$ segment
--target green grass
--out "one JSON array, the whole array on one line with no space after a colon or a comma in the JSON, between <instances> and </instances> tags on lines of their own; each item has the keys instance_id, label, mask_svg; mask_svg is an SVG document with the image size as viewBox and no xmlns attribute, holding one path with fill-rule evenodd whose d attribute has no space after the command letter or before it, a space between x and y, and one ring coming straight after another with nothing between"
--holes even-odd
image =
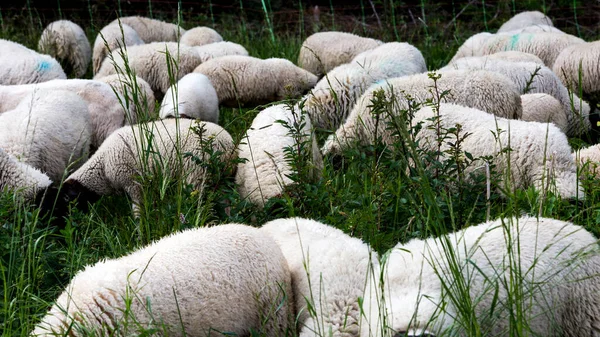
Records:
<instances>
[{"instance_id":1,"label":"green grass","mask_svg":"<svg viewBox=\"0 0 600 337\"><path fill-rule=\"evenodd\" d=\"M581 178L586 190L586 200L577 203L531 189L513 191L503 198L493 191L490 200L486 199L486 179L480 176L468 181L457 179L456 170L470 164L457 155L441 161L436 153L419 153L413 142L398 142L391 147L382 144L353 148L336 158L326 157L321 179L307 179L306 160L300 151L288 153L299 171L296 184L289 187L281 197L271 199L263 210L242 199L236 190L232 175L220 175L200 195L182 182L142 177L145 201L139 218L134 218L131 211L131 201L124 195L105 196L87 212L72 209L63 228L58 228L46 219L40 219L36 209L8 193L0 194L0 281L2 292L0 303L0 330L3 336L26 336L76 272L100 259L121 256L166 235L185 228L239 222L257 226L279 217L300 216L320 220L364 240L381 254L399 242L437 235L499 217L529 214L571 221L600 235L600 182L582 174ZM446 8L423 1L411 15L423 14L422 21L415 21L401 9L400 2L392 1L390 10L379 12L383 26L379 29L376 18L363 14L370 11L368 2L356 16L339 11L333 12L322 6L319 22L313 22L311 14L301 14L302 24L290 25L270 9L270 2L261 1L257 11L263 19L255 21L212 11L199 15L181 11L184 29L203 24L213 26L225 39L244 45L253 57L282 57L295 61L302 42L313 31L335 28L387 41L407 41L419 48L425 56L429 70L445 65L465 39L487 27L493 31L515 11L543 8L506 1L482 1L466 7L454 6ZM35 50L43 22L34 9L28 7L24 13L2 13L0 37L20 42ZM220 123L239 144L259 109L247 108L220 108ZM113 19L94 16L92 5L87 7L80 24L94 17L93 26L83 24L92 43L102 25ZM591 40L599 38L582 25L580 16L577 24L559 28ZM165 13L154 2L151 15L156 18L178 21ZM219 159L207 163L214 175L226 171ZM406 139L411 131L401 127L405 121L389 126ZM436 170L429 170L419 159L414 167L414 159L425 157ZM460 137L457 130L447 130L447 137ZM385 112L387 103L380 100L379 104ZM576 1L566 1L566 6L576 6ZM62 6L61 16L70 19ZM306 4L299 3L294 8L306 8ZM327 136L324 132L317 135L320 140ZM580 144L580 140L573 139L571 143ZM492 170L492 183L497 176Z\"/></svg>"}]
</instances>

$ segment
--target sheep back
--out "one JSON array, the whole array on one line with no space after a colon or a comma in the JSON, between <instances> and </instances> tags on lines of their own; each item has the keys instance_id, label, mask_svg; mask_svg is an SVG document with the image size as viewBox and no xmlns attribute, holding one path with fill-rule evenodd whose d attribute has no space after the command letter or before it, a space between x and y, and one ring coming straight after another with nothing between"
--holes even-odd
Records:
<instances>
[{"instance_id":1,"label":"sheep back","mask_svg":"<svg viewBox=\"0 0 600 337\"><path fill-rule=\"evenodd\" d=\"M64 67L67 73L71 73L75 77L82 77L86 73L92 57L92 52L90 43L84 31L80 26L69 20L59 20L49 24L43 31L38 44L38 49L44 53L50 55L59 61Z\"/></svg>"}]
</instances>

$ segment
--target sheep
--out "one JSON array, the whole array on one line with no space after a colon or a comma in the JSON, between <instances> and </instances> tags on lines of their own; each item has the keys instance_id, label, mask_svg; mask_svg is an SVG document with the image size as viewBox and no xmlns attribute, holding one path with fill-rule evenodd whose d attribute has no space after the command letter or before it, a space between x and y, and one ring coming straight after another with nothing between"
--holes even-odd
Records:
<instances>
[{"instance_id":1,"label":"sheep","mask_svg":"<svg viewBox=\"0 0 600 337\"><path fill-rule=\"evenodd\" d=\"M48 176L32 166L19 161L14 157L5 152L1 147L0 150L0 192L5 191L10 191L21 195L27 200L33 200L39 192L44 190L50 186L52 182Z\"/></svg>"},{"instance_id":2,"label":"sheep","mask_svg":"<svg viewBox=\"0 0 600 337\"><path fill-rule=\"evenodd\" d=\"M66 179L63 188L66 198L70 200L79 199L80 206L85 207L85 201L94 202L102 195L124 192L132 199L134 216L138 216L143 196L142 187L135 178L136 176L155 175L184 180L202 194L207 174L205 168L187 156L182 159L182 153L190 153L201 160L205 158L208 145L215 151L222 151L224 160L235 159L233 140L226 130L215 124L185 119L168 119L158 121L122 127L111 134L86 163ZM210 139L210 145L202 143Z\"/></svg>"},{"instance_id":3,"label":"sheep","mask_svg":"<svg viewBox=\"0 0 600 337\"><path fill-rule=\"evenodd\" d=\"M533 26L543 25L552 27L553 25L552 21L544 14L538 11L526 11L517 14L507 21L498 29L498 33L507 32L528 27Z\"/></svg>"},{"instance_id":4,"label":"sheep","mask_svg":"<svg viewBox=\"0 0 600 337\"><path fill-rule=\"evenodd\" d=\"M149 116L149 114L145 114L138 110L139 107L143 111L154 112L155 102L156 102L151 86L144 80L137 76L130 76L126 74L115 74L96 79L102 83L103 82L111 86L116 93L118 97L122 98L121 104L125 106L128 111L131 111L125 116L135 116L133 121L126 121L127 124L134 124L139 121L143 120Z\"/></svg>"},{"instance_id":5,"label":"sheep","mask_svg":"<svg viewBox=\"0 0 600 337\"><path fill-rule=\"evenodd\" d=\"M185 44L189 46L200 46L214 43L223 41L223 39L219 33L212 29L207 27L198 27L188 30L182 35L180 39L180 43Z\"/></svg>"},{"instance_id":6,"label":"sheep","mask_svg":"<svg viewBox=\"0 0 600 337\"><path fill-rule=\"evenodd\" d=\"M598 78L598 59L600 56L600 41L596 41L588 43L578 44L565 48L559 55L554 63L553 70L566 86L576 92L583 92L584 96L594 103L600 101L600 81Z\"/></svg>"},{"instance_id":7,"label":"sheep","mask_svg":"<svg viewBox=\"0 0 600 337\"><path fill-rule=\"evenodd\" d=\"M515 62L530 62L535 63L542 66L545 66L544 62L538 57L532 54L516 51L504 51L491 54L484 56L489 59L498 59L506 61ZM452 64L456 62L452 62Z\"/></svg>"},{"instance_id":8,"label":"sheep","mask_svg":"<svg viewBox=\"0 0 600 337\"><path fill-rule=\"evenodd\" d=\"M299 335L303 337L318 336L351 337L360 335L361 307L359 303L363 296L367 279L371 277L373 268L378 262L378 254L358 238L353 238L338 229L313 220L298 218L276 219L264 224L260 229L277 242L287 261L291 274L297 319L300 328ZM315 310L310 312L309 306Z\"/></svg>"},{"instance_id":9,"label":"sheep","mask_svg":"<svg viewBox=\"0 0 600 337\"><path fill-rule=\"evenodd\" d=\"M0 148L17 160L38 169L48 176L52 181L61 181L65 172L78 167L88 156L91 134L91 122L89 112L86 104L77 94L63 90L53 90L39 89L24 97L20 103L12 110L0 113Z\"/></svg>"},{"instance_id":10,"label":"sheep","mask_svg":"<svg viewBox=\"0 0 600 337\"><path fill-rule=\"evenodd\" d=\"M125 73L125 57L129 66L135 74L146 81L151 87L157 99L162 99L165 93L171 85L171 75L176 82L186 74L191 72L201 63L201 59L193 47L188 46L174 42L157 42L141 45L128 47L124 55L114 55L114 61L106 57L94 79L118 73Z\"/></svg>"},{"instance_id":11,"label":"sheep","mask_svg":"<svg viewBox=\"0 0 600 337\"><path fill-rule=\"evenodd\" d=\"M63 66L67 73L72 73L74 77L81 77L86 73L92 57L92 52L90 43L83 29L78 25L68 20L59 20L49 24L43 31L38 44L38 49L42 52L50 55L58 60Z\"/></svg>"},{"instance_id":12,"label":"sheep","mask_svg":"<svg viewBox=\"0 0 600 337\"><path fill-rule=\"evenodd\" d=\"M589 130L591 126L588 119L589 107L584 105L579 106L579 98L571 95L567 89L556 75L546 66L530 62L513 62L496 59L491 59L486 56L480 57L466 57L455 61L448 66L440 69L441 74L447 69L480 70L487 70L497 72L511 79L519 90L521 94L532 93L547 93L558 99L563 107L563 113L566 117L568 122L567 128L561 129L565 133L570 136L578 136Z\"/></svg>"},{"instance_id":13,"label":"sheep","mask_svg":"<svg viewBox=\"0 0 600 337\"><path fill-rule=\"evenodd\" d=\"M522 120L526 121L549 122L553 123L562 131L567 129L568 123L563 107L559 101L551 95L542 93L536 93L530 94L521 95L521 99L523 108Z\"/></svg>"},{"instance_id":14,"label":"sheep","mask_svg":"<svg viewBox=\"0 0 600 337\"><path fill-rule=\"evenodd\" d=\"M376 267L377 283L371 283L365 297L365 309L372 331L363 330L363 336L380 337L384 316L392 335L426 330L431 335L466 335L466 323L485 336L508 336L512 315L524 315L521 320L527 324L521 327L524 333L536 336L592 336L597 334L600 284L598 280L600 269L600 256L596 238L583 228L568 222L546 218L522 217L501 219L473 226L440 238L414 239L405 244L398 244L388 253L384 263ZM475 315L464 318L460 308L453 297L464 300L463 294L456 293L463 286L468 292Z\"/></svg>"},{"instance_id":15,"label":"sheep","mask_svg":"<svg viewBox=\"0 0 600 337\"><path fill-rule=\"evenodd\" d=\"M311 118L314 125L319 128L326 128L334 130L344 121L356 101L372 83L385 79L410 75L427 71L424 58L418 49L407 43L392 42L381 45L373 49L364 52L355 57L350 63L341 65L328 72L326 76L318 82L313 90L305 96L304 108Z\"/></svg>"},{"instance_id":16,"label":"sheep","mask_svg":"<svg viewBox=\"0 0 600 337\"><path fill-rule=\"evenodd\" d=\"M600 144L596 144L579 150L573 153L573 157L578 165L578 168L583 168L585 172L588 172L595 179L600 179Z\"/></svg>"},{"instance_id":17,"label":"sheep","mask_svg":"<svg viewBox=\"0 0 600 337\"><path fill-rule=\"evenodd\" d=\"M552 33L567 34L562 31L552 26L546 25L532 25L534 26L529 26L513 30L503 32L499 32L499 33L504 34L508 34L529 33Z\"/></svg>"},{"instance_id":18,"label":"sheep","mask_svg":"<svg viewBox=\"0 0 600 337\"><path fill-rule=\"evenodd\" d=\"M98 148L103 141L115 130L129 123L134 124L138 119L143 120L148 118L146 110L142 111L137 111L134 106L130 106L130 110L125 110L122 105L123 99L118 96L108 84L91 80L72 79L70 80L54 80L38 84L34 84L13 86L0 86L0 114L4 112L15 108L24 97L39 89L49 89L66 90L77 93L88 105L89 113L91 117L92 129L91 145L93 149Z\"/></svg>"},{"instance_id":19,"label":"sheep","mask_svg":"<svg viewBox=\"0 0 600 337\"><path fill-rule=\"evenodd\" d=\"M186 33L186 30L177 25L154 19L137 16L129 16L115 19L109 25L117 24L121 23L129 26L133 28L145 43L160 42L177 42L182 35Z\"/></svg>"},{"instance_id":20,"label":"sheep","mask_svg":"<svg viewBox=\"0 0 600 337\"><path fill-rule=\"evenodd\" d=\"M286 151L302 147L307 153L302 152L295 155L308 156L311 173L315 178L319 176L323 166L322 157L311 129L311 122L307 115L301 112L297 106L289 107L284 104L278 104L262 110L254 119L250 127L245 134L239 146L239 157L247 160L238 164L235 180L241 197L246 199L262 208L265 204L267 199L280 195L283 191L284 187L293 183L291 176L295 173L287 156Z\"/></svg>"},{"instance_id":21,"label":"sheep","mask_svg":"<svg viewBox=\"0 0 600 337\"><path fill-rule=\"evenodd\" d=\"M451 63L459 59L464 57L475 56L482 56L481 50L487 41L495 35L487 32L484 32L475 34L470 37L460 46L450 62Z\"/></svg>"},{"instance_id":22,"label":"sheep","mask_svg":"<svg viewBox=\"0 0 600 337\"><path fill-rule=\"evenodd\" d=\"M468 174L483 169L485 162L481 157L491 157L491 163L500 175L499 188L526 189L531 186L540 191L550 190L564 198L575 198L584 199L585 195L578 179L576 166L571 154L572 150L564 133L551 123L542 123L503 119L479 110L458 105L441 103L437 112L431 107L424 107L417 111L411 122L413 126L422 123L421 129L414 138L420 148L430 151L438 151L445 152L451 145L452 139L438 143L439 135L436 128L449 129L459 124L462 135L467 135L461 143L461 151L470 153L475 160L464 172ZM439 119L431 120L438 115Z\"/></svg>"},{"instance_id":23,"label":"sheep","mask_svg":"<svg viewBox=\"0 0 600 337\"><path fill-rule=\"evenodd\" d=\"M162 102L159 114L160 118L175 117L184 117L198 119L214 123L218 123L219 113L218 99L216 91L206 76L196 73L191 73L186 75L175 85L168 90Z\"/></svg>"},{"instance_id":24,"label":"sheep","mask_svg":"<svg viewBox=\"0 0 600 337\"><path fill-rule=\"evenodd\" d=\"M242 46L236 43L223 41L224 42L217 42L200 46L194 48L199 55L202 63L212 59L224 56L233 55L249 56L248 51Z\"/></svg>"},{"instance_id":25,"label":"sheep","mask_svg":"<svg viewBox=\"0 0 600 337\"><path fill-rule=\"evenodd\" d=\"M18 43L2 39L0 39L0 85L13 85L45 82L54 79L66 79L67 77L61 66L55 59L48 55L40 54Z\"/></svg>"},{"instance_id":26,"label":"sheep","mask_svg":"<svg viewBox=\"0 0 600 337\"><path fill-rule=\"evenodd\" d=\"M145 43L133 28L125 24L110 24L101 29L95 40L93 48L93 73L96 74L99 70L104 60L108 53L119 49L128 46L141 45Z\"/></svg>"},{"instance_id":27,"label":"sheep","mask_svg":"<svg viewBox=\"0 0 600 337\"><path fill-rule=\"evenodd\" d=\"M350 62L355 57L362 52L372 49L384 43L378 40L361 37L350 33L340 32L319 32L311 35L302 44L298 58L298 65L302 68L314 74L319 78L337 66Z\"/></svg>"},{"instance_id":28,"label":"sheep","mask_svg":"<svg viewBox=\"0 0 600 337\"><path fill-rule=\"evenodd\" d=\"M284 99L297 97L315 85L317 81L317 77L309 72L296 66L288 60L279 58L260 59L247 56L231 55L209 60L199 65L193 72L203 74L207 76L216 90L219 99L219 103L231 106L238 106L238 104L261 104Z\"/></svg>"},{"instance_id":29,"label":"sheep","mask_svg":"<svg viewBox=\"0 0 600 337\"><path fill-rule=\"evenodd\" d=\"M155 328L169 336L210 336L223 333L239 336L250 336L251 332L266 336L284 336L293 330L292 309L285 298L292 295L290 273L286 260L277 244L258 229L240 224L225 224L219 226L189 229L170 235L120 258L103 260L88 266L76 274L47 314L32 332L31 336L54 336L58 335L81 336L95 335L102 336L127 336L136 335L138 326L144 329Z\"/></svg>"},{"instance_id":30,"label":"sheep","mask_svg":"<svg viewBox=\"0 0 600 337\"><path fill-rule=\"evenodd\" d=\"M506 118L521 118L522 112L520 94L515 85L506 77L498 73L481 70L473 71L455 70L445 72L441 75L429 74L420 74L398 78L390 79L372 86L359 99L346 120L333 134L329 136L322 148L323 154L339 154L355 142L365 145L372 144L374 135L381 137L384 143L391 144L394 140L391 132L388 127L388 123L408 109L410 101L421 103L445 91L450 91L443 98L442 102L451 102L472 107ZM384 111L377 119L372 113L372 102L383 89L386 102L394 102L391 111ZM435 82L430 76L440 77Z\"/></svg>"}]
</instances>

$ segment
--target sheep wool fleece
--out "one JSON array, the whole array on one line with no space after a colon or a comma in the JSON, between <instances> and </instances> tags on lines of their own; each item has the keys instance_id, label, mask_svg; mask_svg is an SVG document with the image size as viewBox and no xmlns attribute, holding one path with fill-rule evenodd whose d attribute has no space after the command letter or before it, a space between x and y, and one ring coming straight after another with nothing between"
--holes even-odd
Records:
<instances>
[{"instance_id":1,"label":"sheep wool fleece","mask_svg":"<svg viewBox=\"0 0 600 337\"><path fill-rule=\"evenodd\" d=\"M251 329L265 336L285 336L292 311L283 297L291 295L290 276L286 260L275 242L255 228L237 224L229 224L206 228L195 228L171 235L121 258L101 261L76 274L49 312L32 332L31 336L56 336L52 333L64 334L72 322L74 327L69 331L68 336L87 336L81 328L81 324L102 336L131 336L134 331L125 331L125 322L133 317L124 316L125 299L131 300L130 314L145 328L166 328L169 336L187 336L201 337L218 335L223 331L238 336L249 336Z\"/></svg>"},{"instance_id":2,"label":"sheep wool fleece","mask_svg":"<svg viewBox=\"0 0 600 337\"><path fill-rule=\"evenodd\" d=\"M59 61L69 66L65 69L70 69L74 77L81 77L85 74L92 58L92 52L90 43L84 31L80 26L69 20L59 20L51 23L45 28L39 40L38 47L41 51L54 57Z\"/></svg>"}]
</instances>

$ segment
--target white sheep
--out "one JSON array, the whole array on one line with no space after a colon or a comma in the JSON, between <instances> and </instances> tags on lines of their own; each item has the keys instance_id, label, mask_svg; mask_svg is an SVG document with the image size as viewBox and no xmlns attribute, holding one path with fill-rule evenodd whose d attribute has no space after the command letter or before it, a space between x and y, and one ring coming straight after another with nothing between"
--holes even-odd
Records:
<instances>
[{"instance_id":1,"label":"white sheep","mask_svg":"<svg viewBox=\"0 0 600 337\"><path fill-rule=\"evenodd\" d=\"M539 65L545 66L544 62L538 57L532 54L516 51L503 51L492 54L486 55L487 59L498 59L506 61L517 62L531 62L535 63Z\"/></svg>"},{"instance_id":2,"label":"white sheep","mask_svg":"<svg viewBox=\"0 0 600 337\"><path fill-rule=\"evenodd\" d=\"M10 191L22 195L25 199L30 200L34 199L39 192L49 187L52 183L49 177L37 169L32 166L19 161L14 157L5 152L1 147L0 149L0 194L4 191Z\"/></svg>"},{"instance_id":3,"label":"white sheep","mask_svg":"<svg viewBox=\"0 0 600 337\"><path fill-rule=\"evenodd\" d=\"M129 16L115 19L109 25L121 23L129 26L133 28L145 43L160 42L177 42L181 36L186 33L186 30L175 24L149 18L137 16Z\"/></svg>"},{"instance_id":4,"label":"white sheep","mask_svg":"<svg viewBox=\"0 0 600 337\"><path fill-rule=\"evenodd\" d=\"M122 99L121 103L129 112L125 117L134 116L134 120L127 120L125 124L134 124L139 120L144 120L150 116L154 110L156 101L151 86L144 80L137 76L130 76L127 74L114 74L99 78L98 77L97 81L103 82L111 86L116 93L118 97ZM139 114L138 112L138 108L142 108ZM142 113L147 111L151 114Z\"/></svg>"},{"instance_id":5,"label":"white sheep","mask_svg":"<svg viewBox=\"0 0 600 337\"><path fill-rule=\"evenodd\" d=\"M219 113L218 99L216 91L207 77L198 73L191 73L184 76L177 84L170 87L163 99L159 113L160 118L175 117L182 117L198 119L214 123L218 123Z\"/></svg>"},{"instance_id":6,"label":"white sheep","mask_svg":"<svg viewBox=\"0 0 600 337\"><path fill-rule=\"evenodd\" d=\"M425 72L427 69L424 58L418 49L407 43L392 42L383 44L378 47L364 52L355 57L350 63L338 66L327 73L305 97L304 109L309 115L315 127L335 130L345 119L357 100L371 84L382 80Z\"/></svg>"},{"instance_id":7,"label":"white sheep","mask_svg":"<svg viewBox=\"0 0 600 337\"><path fill-rule=\"evenodd\" d=\"M91 147L96 148L115 130L129 123L136 123L138 119L138 114L142 114L139 118L141 120L148 118L146 110L138 112L135 106L130 106L129 111L123 108L122 103L125 103L124 98L119 97L108 84L99 81L76 79L68 80L54 80L38 84L33 84L13 86L0 86L0 114L4 112L15 108L24 97L39 89L49 89L66 90L77 93L87 103L91 120L93 132L91 142Z\"/></svg>"},{"instance_id":8,"label":"white sheep","mask_svg":"<svg viewBox=\"0 0 600 337\"><path fill-rule=\"evenodd\" d=\"M100 336L133 336L139 333L138 328L155 329L170 336L213 336L224 332L237 336L249 336L251 332L266 336L284 336L288 329L293 330L292 316L293 310L286 298L292 296L290 273L284 256L276 243L258 229L240 224L226 224L218 226L190 229L171 235L117 259L103 260L87 267L76 274L47 314L35 328L31 336L54 336L58 335L81 336L95 335Z\"/></svg>"},{"instance_id":9,"label":"white sheep","mask_svg":"<svg viewBox=\"0 0 600 337\"><path fill-rule=\"evenodd\" d=\"M581 149L573 153L573 156L579 168L583 168L584 171L590 173L594 179L600 179L600 144L595 144L597 145L592 145L586 148Z\"/></svg>"},{"instance_id":10,"label":"white sheep","mask_svg":"<svg viewBox=\"0 0 600 337\"><path fill-rule=\"evenodd\" d=\"M566 130L568 127L568 122L563 107L559 101L551 95L543 93L535 93L529 94L521 95L521 99L523 108L522 120L527 121L548 122L552 122L561 130Z\"/></svg>"},{"instance_id":11,"label":"white sheep","mask_svg":"<svg viewBox=\"0 0 600 337\"><path fill-rule=\"evenodd\" d=\"M265 232L275 240L281 249L287 261L291 274L300 337L321 336L345 337L360 336L360 322L362 309L360 302L363 297L368 278L372 277L373 268L378 262L378 254L358 238L353 238L338 229L313 220L298 218L290 218L271 221L263 225L260 230Z\"/></svg>"},{"instance_id":12,"label":"white sheep","mask_svg":"<svg viewBox=\"0 0 600 337\"><path fill-rule=\"evenodd\" d=\"M214 43L224 41L220 34L215 31L215 30L208 27L195 27L195 28L188 30L181 36L180 41L182 43L191 46L200 46Z\"/></svg>"},{"instance_id":13,"label":"white sheep","mask_svg":"<svg viewBox=\"0 0 600 337\"><path fill-rule=\"evenodd\" d=\"M122 56L113 54L114 59L106 58L94 78L99 78L118 73L126 74L125 61L126 59L130 69L138 76L146 81L151 87L157 99L162 99L165 93L172 84L172 80L176 82L185 75L193 71L201 62L200 57L193 47L188 46L174 42L157 42L141 45L129 46Z\"/></svg>"},{"instance_id":14,"label":"white sheep","mask_svg":"<svg viewBox=\"0 0 600 337\"><path fill-rule=\"evenodd\" d=\"M38 44L38 49L42 52L50 55L59 61L65 67L66 73L72 73L74 77L81 77L86 73L92 57L92 52L90 43L84 31L80 26L69 20L59 20L49 24L43 31Z\"/></svg>"},{"instance_id":15,"label":"white sheep","mask_svg":"<svg viewBox=\"0 0 600 337\"><path fill-rule=\"evenodd\" d=\"M225 153L221 160L228 160L236 156L232 138L224 129L215 124L185 119L167 119L158 121L122 127L111 134L89 160L80 168L68 177L63 186L66 196L72 199L78 198L80 203L97 200L101 195L125 192L132 199L134 215L138 215L140 205L143 200L143 188L135 178L137 176L157 175L182 180L191 185L202 194L207 174L206 169L189 157L184 157L183 153L190 153L200 160L204 160L207 149L201 143L212 139L211 145L213 149ZM196 126L197 133L190 128Z\"/></svg>"},{"instance_id":16,"label":"white sheep","mask_svg":"<svg viewBox=\"0 0 600 337\"><path fill-rule=\"evenodd\" d=\"M563 107L563 114L567 117L568 124L566 128L561 128L561 130L570 136L577 136L582 134L589 130L591 126L588 118L589 112L589 106L586 104L579 105L580 99L574 95L570 94L559 78L546 66L530 62L513 62L496 59L491 59L485 55L480 57L468 57L462 58L439 70L442 74L445 70L451 69L454 70L458 69L467 70L485 70L497 72L511 79L518 89L520 94L535 93L545 93L551 95L560 101Z\"/></svg>"},{"instance_id":17,"label":"white sheep","mask_svg":"<svg viewBox=\"0 0 600 337\"><path fill-rule=\"evenodd\" d=\"M553 67L553 70L556 74L563 82L567 87L576 92L582 91L584 95L593 96L597 96L600 91L600 73L598 67L598 60L600 57L600 40L588 43L578 44L565 48L557 57ZM599 101L600 97L595 97L595 101Z\"/></svg>"},{"instance_id":18,"label":"white sheep","mask_svg":"<svg viewBox=\"0 0 600 337\"><path fill-rule=\"evenodd\" d=\"M128 46L141 45L145 43L133 28L125 24L118 25L118 23L108 25L101 29L95 40L93 48L93 73L96 74L99 70L104 60L108 53L114 51L117 55L119 48L125 48Z\"/></svg>"},{"instance_id":19,"label":"white sheep","mask_svg":"<svg viewBox=\"0 0 600 337\"><path fill-rule=\"evenodd\" d=\"M482 70L473 71L461 70L452 70L436 76L441 76L437 81L437 94L434 88L434 81L429 74L420 74L385 80L370 87L357 102L344 123L327 140L322 148L323 154L334 153L338 154L355 142L365 145L373 144L375 135L382 138L383 142L389 144L395 141L388 124L409 108L409 96L415 103L422 103L445 91L450 91L441 102L450 102L476 108L504 118L520 118L522 114L522 109L519 91L511 80L498 73ZM390 109L383 110L377 119L372 113L373 101L380 90L384 91L385 101L392 102Z\"/></svg>"},{"instance_id":20,"label":"white sheep","mask_svg":"<svg viewBox=\"0 0 600 337\"><path fill-rule=\"evenodd\" d=\"M55 59L48 55L40 54L18 43L2 39L0 39L0 85L13 85L35 83L39 83L55 79L66 79L67 77L61 66Z\"/></svg>"},{"instance_id":21,"label":"white sheep","mask_svg":"<svg viewBox=\"0 0 600 337\"><path fill-rule=\"evenodd\" d=\"M241 197L249 200L260 207L264 207L267 199L280 195L283 191L284 187L293 183L291 176L294 172L289 159L285 153L289 150L297 150L301 143L305 143L304 147L307 153L296 154L309 156L309 163L314 177L319 176L323 166L321 154L317 146L315 137L311 129L311 122L307 115L301 112L297 106L289 107L284 104L278 104L262 110L254 119L250 127L245 134L239 146L239 157L247 160L238 164L235 180Z\"/></svg>"},{"instance_id":22,"label":"white sheep","mask_svg":"<svg viewBox=\"0 0 600 337\"><path fill-rule=\"evenodd\" d=\"M199 55L202 63L212 59L224 56L234 55L247 56L249 55L248 51L241 45L232 42L225 41L221 42L217 42L195 47L194 48Z\"/></svg>"},{"instance_id":23,"label":"white sheep","mask_svg":"<svg viewBox=\"0 0 600 337\"><path fill-rule=\"evenodd\" d=\"M494 170L500 174L500 189L526 189L531 186L540 191L550 190L564 198L576 198L583 199L585 195L578 179L576 166L571 154L572 150L565 135L553 124L504 119L479 110L458 105L442 103L437 113L432 107L421 108L411 121L412 125L422 124L422 128L416 135L419 147L429 151L445 151L449 149L454 138L438 143L439 138L437 128L450 129L459 124L462 135L467 135L461 143L461 151L470 153L474 158L491 157L490 164L495 166ZM476 159L465 171L465 175L474 172L484 172L485 163L484 159ZM439 119L431 120L438 115Z\"/></svg>"},{"instance_id":24,"label":"white sheep","mask_svg":"<svg viewBox=\"0 0 600 337\"><path fill-rule=\"evenodd\" d=\"M215 58L201 64L193 71L206 75L217 92L220 104L235 106L239 104L259 104L297 97L315 85L317 81L317 77L311 73L296 66L288 60L279 58L260 59L247 56L232 55Z\"/></svg>"},{"instance_id":25,"label":"white sheep","mask_svg":"<svg viewBox=\"0 0 600 337\"><path fill-rule=\"evenodd\" d=\"M532 26L528 26L513 30L503 32L499 32L497 33L505 34L528 33L553 33L566 34L566 33L552 26L546 25L534 25Z\"/></svg>"},{"instance_id":26,"label":"white sheep","mask_svg":"<svg viewBox=\"0 0 600 337\"><path fill-rule=\"evenodd\" d=\"M298 65L319 77L327 73L332 69L338 66L349 62L360 53L376 47L384 43L381 41L343 32L319 32L307 37L302 44L298 58Z\"/></svg>"},{"instance_id":27,"label":"white sheep","mask_svg":"<svg viewBox=\"0 0 600 337\"><path fill-rule=\"evenodd\" d=\"M17 160L36 168L44 173L52 180L57 182L61 181L66 172L71 171L81 165L87 158L89 151L92 130L89 112L86 104L77 94L63 90L51 90L39 89L24 97L20 103L13 109L0 114L0 148Z\"/></svg>"},{"instance_id":28,"label":"white sheep","mask_svg":"<svg viewBox=\"0 0 600 337\"><path fill-rule=\"evenodd\" d=\"M363 336L380 337L383 317L392 335L427 330L430 335L466 335L468 327L477 328L482 336L509 336L509 327L517 328L512 318L519 314L526 325L521 327L524 333L539 336L594 336L597 331L600 309L599 292L600 256L596 238L582 227L563 221L545 218L522 217L501 219L488 222L437 238L424 240L414 239L405 244L399 244L391 250L380 269L375 269L379 280L365 298L371 331L363 330ZM470 296L470 304L460 291L464 287Z\"/></svg>"},{"instance_id":29,"label":"white sheep","mask_svg":"<svg viewBox=\"0 0 600 337\"><path fill-rule=\"evenodd\" d=\"M482 54L481 50L487 41L495 35L488 32L483 32L475 34L470 37L460 46L450 62L451 63L459 59L464 57L477 56L481 56Z\"/></svg>"},{"instance_id":30,"label":"white sheep","mask_svg":"<svg viewBox=\"0 0 600 337\"><path fill-rule=\"evenodd\" d=\"M553 25L552 21L544 14L538 11L526 11L517 14L503 24L498 30L499 33L512 31L532 26L536 26L543 25L552 27Z\"/></svg>"}]
</instances>

